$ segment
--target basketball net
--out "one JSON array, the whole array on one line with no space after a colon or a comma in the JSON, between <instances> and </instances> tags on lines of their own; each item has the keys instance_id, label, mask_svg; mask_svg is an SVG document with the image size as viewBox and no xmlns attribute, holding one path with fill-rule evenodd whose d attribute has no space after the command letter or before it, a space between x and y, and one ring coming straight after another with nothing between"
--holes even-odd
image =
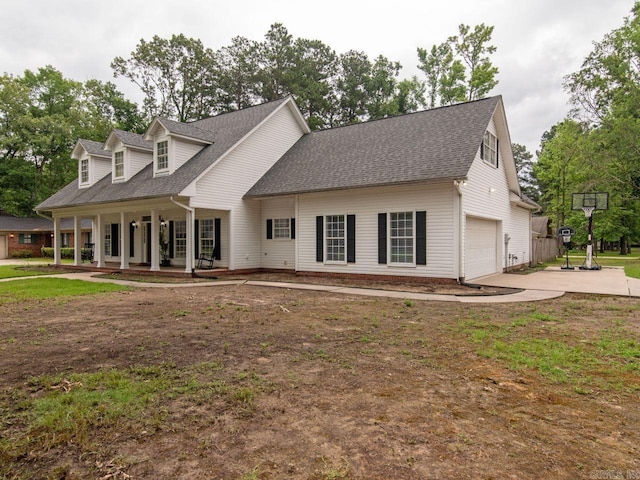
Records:
<instances>
[{"instance_id":1,"label":"basketball net","mask_svg":"<svg viewBox=\"0 0 640 480\"><path fill-rule=\"evenodd\" d=\"M595 207L582 207L582 209L584 213L586 218L590 218L591 217L593 212L595 209Z\"/></svg>"}]
</instances>

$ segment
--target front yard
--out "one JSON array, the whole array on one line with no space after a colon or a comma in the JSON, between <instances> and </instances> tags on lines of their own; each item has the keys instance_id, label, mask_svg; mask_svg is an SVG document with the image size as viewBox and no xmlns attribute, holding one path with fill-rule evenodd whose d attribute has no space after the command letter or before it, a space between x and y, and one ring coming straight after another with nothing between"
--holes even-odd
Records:
<instances>
[{"instance_id":1,"label":"front yard","mask_svg":"<svg viewBox=\"0 0 640 480\"><path fill-rule=\"evenodd\" d=\"M640 470L640 308L636 298L572 295L540 303L474 305L361 297L240 285L159 289L134 288L111 292L86 291L76 285L75 295L31 296L28 291L37 280L21 280L21 300L1 293L11 282L0 286L0 478L172 478L269 479L590 478L639 478Z\"/></svg>"}]
</instances>

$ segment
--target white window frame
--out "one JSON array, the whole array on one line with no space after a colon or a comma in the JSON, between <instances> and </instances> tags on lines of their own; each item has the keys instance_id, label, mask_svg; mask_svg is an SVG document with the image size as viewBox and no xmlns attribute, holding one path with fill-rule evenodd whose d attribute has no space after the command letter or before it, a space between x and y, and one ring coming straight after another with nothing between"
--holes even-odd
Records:
<instances>
[{"instance_id":1,"label":"white window frame","mask_svg":"<svg viewBox=\"0 0 640 480\"><path fill-rule=\"evenodd\" d=\"M278 240L291 240L291 225L290 218L274 218L273 221L273 239Z\"/></svg>"},{"instance_id":2,"label":"white window frame","mask_svg":"<svg viewBox=\"0 0 640 480\"><path fill-rule=\"evenodd\" d=\"M496 168L498 164L497 138L494 134L487 130L485 133L483 140L483 152L482 159Z\"/></svg>"},{"instance_id":3,"label":"white window frame","mask_svg":"<svg viewBox=\"0 0 640 480\"><path fill-rule=\"evenodd\" d=\"M338 264L347 264L347 259L346 214L334 214L324 216L324 253L325 263Z\"/></svg>"},{"instance_id":4,"label":"white window frame","mask_svg":"<svg viewBox=\"0 0 640 480\"><path fill-rule=\"evenodd\" d=\"M215 222L213 218L206 219L199 219L199 252L204 255L210 257L215 249ZM210 233L210 236L206 235Z\"/></svg>"},{"instance_id":5,"label":"white window frame","mask_svg":"<svg viewBox=\"0 0 640 480\"><path fill-rule=\"evenodd\" d=\"M169 143L168 139L156 142L156 146L155 150L156 156L156 160L155 164L157 173L167 172L169 169ZM161 158L163 162L163 166L160 166ZM161 145L163 151L161 154Z\"/></svg>"},{"instance_id":6,"label":"white window frame","mask_svg":"<svg viewBox=\"0 0 640 480\"><path fill-rule=\"evenodd\" d=\"M83 184L88 184L89 182L89 159L85 158L80 160L80 183Z\"/></svg>"},{"instance_id":7,"label":"white window frame","mask_svg":"<svg viewBox=\"0 0 640 480\"><path fill-rule=\"evenodd\" d=\"M388 220L387 233L388 231L388 253L389 265L394 266L412 267L416 266L416 215L414 210L388 212L387 216ZM407 227L406 223L408 219L405 215L410 215L410 226L411 230L410 235L407 235ZM410 254L406 254L407 244L406 240L410 240L411 246L411 250ZM404 253L400 253L402 249L406 249Z\"/></svg>"},{"instance_id":8,"label":"white window frame","mask_svg":"<svg viewBox=\"0 0 640 480\"><path fill-rule=\"evenodd\" d=\"M178 220L174 222L174 258L186 258L186 249L187 245L186 236L186 220Z\"/></svg>"},{"instance_id":9,"label":"white window frame","mask_svg":"<svg viewBox=\"0 0 640 480\"><path fill-rule=\"evenodd\" d=\"M124 150L114 152L114 162L113 173L114 179L123 179L125 175L124 172ZM118 174L118 170L121 170L120 174Z\"/></svg>"},{"instance_id":10,"label":"white window frame","mask_svg":"<svg viewBox=\"0 0 640 480\"><path fill-rule=\"evenodd\" d=\"M112 239L111 238L111 224L105 224L104 240L103 251L105 256L109 256L110 257L112 253L111 244Z\"/></svg>"}]
</instances>

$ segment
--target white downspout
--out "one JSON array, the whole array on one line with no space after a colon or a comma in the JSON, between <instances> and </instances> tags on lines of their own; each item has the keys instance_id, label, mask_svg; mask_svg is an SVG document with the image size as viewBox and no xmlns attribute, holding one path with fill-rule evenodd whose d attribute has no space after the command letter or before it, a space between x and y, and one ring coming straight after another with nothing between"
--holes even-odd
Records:
<instances>
[{"instance_id":1,"label":"white downspout","mask_svg":"<svg viewBox=\"0 0 640 480\"><path fill-rule=\"evenodd\" d=\"M195 209L178 202L171 195L170 201L188 212L186 233L187 231L186 253L185 266L185 273L193 273L194 249L194 243L196 239L194 237L195 213Z\"/></svg>"},{"instance_id":2,"label":"white downspout","mask_svg":"<svg viewBox=\"0 0 640 480\"><path fill-rule=\"evenodd\" d=\"M463 237L463 216L464 214L462 198L463 192L462 188L466 186L466 180L454 180L454 185L458 194L458 240L458 280L461 284L464 279L464 252Z\"/></svg>"}]
</instances>

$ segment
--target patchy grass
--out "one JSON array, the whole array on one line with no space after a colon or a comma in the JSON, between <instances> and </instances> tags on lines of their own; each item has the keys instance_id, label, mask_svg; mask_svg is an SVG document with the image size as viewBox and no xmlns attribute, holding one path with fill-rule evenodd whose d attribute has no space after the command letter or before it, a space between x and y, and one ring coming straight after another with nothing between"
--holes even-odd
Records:
<instances>
[{"instance_id":1,"label":"patchy grass","mask_svg":"<svg viewBox=\"0 0 640 480\"><path fill-rule=\"evenodd\" d=\"M36 264L31 265L25 264L27 265L6 265L0 266L0 279L13 278L43 275L48 275L60 272L53 269L49 270L43 269L40 265Z\"/></svg>"},{"instance_id":2,"label":"patchy grass","mask_svg":"<svg viewBox=\"0 0 640 480\"><path fill-rule=\"evenodd\" d=\"M99 293L121 291L129 291L129 287L106 283L99 283L76 280L56 278L36 278L38 279L18 280L0 283L0 305L8 303L19 302L42 299L95 294Z\"/></svg>"}]
</instances>

